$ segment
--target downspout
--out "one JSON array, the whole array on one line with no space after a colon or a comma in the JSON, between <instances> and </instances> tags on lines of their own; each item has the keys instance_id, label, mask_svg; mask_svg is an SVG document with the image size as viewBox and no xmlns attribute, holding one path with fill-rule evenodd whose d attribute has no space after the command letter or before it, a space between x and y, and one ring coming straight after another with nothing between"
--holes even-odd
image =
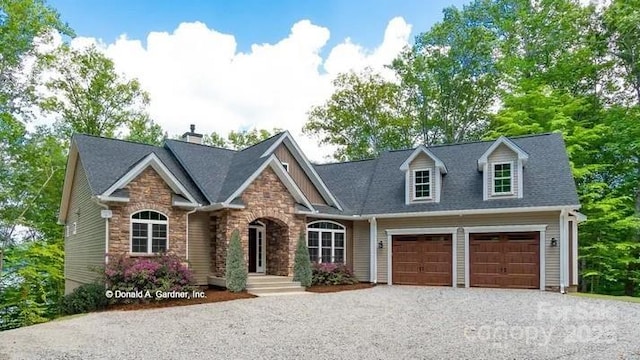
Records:
<instances>
[{"instance_id":1,"label":"downspout","mask_svg":"<svg viewBox=\"0 0 640 360\"><path fill-rule=\"evenodd\" d=\"M105 220L105 264L108 264L109 256L108 258L109 248L109 218L104 218ZM92 197L92 198L97 205L105 209L105 210L109 210L109 206L101 202L100 201L97 197Z\"/></svg>"},{"instance_id":2,"label":"downspout","mask_svg":"<svg viewBox=\"0 0 640 360\"><path fill-rule=\"evenodd\" d=\"M375 217L369 218L370 228L370 283L377 283L377 222Z\"/></svg>"},{"instance_id":3,"label":"downspout","mask_svg":"<svg viewBox=\"0 0 640 360\"><path fill-rule=\"evenodd\" d=\"M187 212L186 215L186 236L185 240L186 246L186 259L188 262L189 258L189 215L194 213L197 211L197 207L192 210Z\"/></svg>"},{"instance_id":4,"label":"downspout","mask_svg":"<svg viewBox=\"0 0 640 360\"><path fill-rule=\"evenodd\" d=\"M566 285L567 271L565 261L566 263L567 247L567 234L566 229L565 218L567 213L567 209L562 209L560 213L559 221L560 241L560 293L564 294L566 293L565 289Z\"/></svg>"}]
</instances>

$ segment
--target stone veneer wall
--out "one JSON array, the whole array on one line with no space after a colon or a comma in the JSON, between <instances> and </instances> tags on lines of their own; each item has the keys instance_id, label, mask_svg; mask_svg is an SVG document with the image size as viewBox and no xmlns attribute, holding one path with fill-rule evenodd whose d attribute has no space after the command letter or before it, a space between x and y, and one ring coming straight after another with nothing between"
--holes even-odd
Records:
<instances>
[{"instance_id":1,"label":"stone veneer wall","mask_svg":"<svg viewBox=\"0 0 640 360\"><path fill-rule=\"evenodd\" d=\"M238 210L224 210L212 214L212 227L217 231L212 233L215 238L215 249L212 248L212 268L215 275L224 278L227 246L233 230L238 228L246 262L248 259L248 227L250 222L260 219L267 223L267 274L278 275L293 275L293 262L297 240L300 234L304 234L305 228L305 216L295 215L295 201L285 186L271 168L267 167L248 187L241 196L246 209Z\"/></svg>"},{"instance_id":2,"label":"stone veneer wall","mask_svg":"<svg viewBox=\"0 0 640 360\"><path fill-rule=\"evenodd\" d=\"M166 215L168 219L168 251L186 259L186 210L172 207L172 190L157 173L153 168L149 167L126 186L131 200L127 203L110 203L109 207L113 214L109 222L109 254L130 254L130 215L141 210L152 210L160 212Z\"/></svg>"}]
</instances>

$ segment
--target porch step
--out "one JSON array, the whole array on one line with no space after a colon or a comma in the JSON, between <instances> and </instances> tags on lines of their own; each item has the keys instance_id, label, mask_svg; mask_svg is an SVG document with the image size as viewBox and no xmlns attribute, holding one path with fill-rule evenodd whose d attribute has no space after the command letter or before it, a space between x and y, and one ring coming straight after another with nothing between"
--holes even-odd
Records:
<instances>
[{"instance_id":1,"label":"porch step","mask_svg":"<svg viewBox=\"0 0 640 360\"><path fill-rule=\"evenodd\" d=\"M302 294L306 293L304 287L300 286L300 282L293 281L293 277L263 275L258 275L254 276L248 276L246 288L248 292L254 295L259 296L285 295L296 294Z\"/></svg>"}]
</instances>

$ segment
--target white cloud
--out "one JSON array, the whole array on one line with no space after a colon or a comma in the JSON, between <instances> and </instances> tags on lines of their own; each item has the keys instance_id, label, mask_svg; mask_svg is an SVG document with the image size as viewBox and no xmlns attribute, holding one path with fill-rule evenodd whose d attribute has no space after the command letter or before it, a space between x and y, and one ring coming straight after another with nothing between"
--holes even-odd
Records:
<instances>
[{"instance_id":1,"label":"white cloud","mask_svg":"<svg viewBox=\"0 0 640 360\"><path fill-rule=\"evenodd\" d=\"M321 103L332 94L331 80L340 72L362 69L367 66L380 71L409 43L411 26L399 17L390 21L378 47L374 49L367 49L346 39L328 51L328 56L323 59L319 54L330 38L330 30L303 19L293 25L288 36L274 44L253 44L249 53L238 52L234 35L220 33L199 22L181 24L172 33L160 32L149 32L145 48L140 40L130 39L123 35L115 43L105 44L93 38L77 38L72 41L73 46L99 45L114 60L117 68L128 76L138 78L151 97L150 111L152 118L171 134L186 132L191 123L196 124L197 131L205 133L215 131L225 134L229 131L250 127L267 128L277 127L290 130L310 159L320 161L332 152L331 148L318 146L317 141L300 134L306 119L306 113L312 105Z\"/></svg>"}]
</instances>

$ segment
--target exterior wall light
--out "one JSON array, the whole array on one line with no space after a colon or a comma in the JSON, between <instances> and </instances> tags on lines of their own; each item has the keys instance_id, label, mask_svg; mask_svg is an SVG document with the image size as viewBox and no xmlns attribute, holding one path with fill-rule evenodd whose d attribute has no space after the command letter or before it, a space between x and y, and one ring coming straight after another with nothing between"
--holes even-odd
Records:
<instances>
[{"instance_id":1,"label":"exterior wall light","mask_svg":"<svg viewBox=\"0 0 640 360\"><path fill-rule=\"evenodd\" d=\"M557 247L558 243L557 239L554 236L551 240L551 247Z\"/></svg>"},{"instance_id":2,"label":"exterior wall light","mask_svg":"<svg viewBox=\"0 0 640 360\"><path fill-rule=\"evenodd\" d=\"M382 249L384 248L384 244L383 241L379 241L378 244L378 249Z\"/></svg>"}]
</instances>

